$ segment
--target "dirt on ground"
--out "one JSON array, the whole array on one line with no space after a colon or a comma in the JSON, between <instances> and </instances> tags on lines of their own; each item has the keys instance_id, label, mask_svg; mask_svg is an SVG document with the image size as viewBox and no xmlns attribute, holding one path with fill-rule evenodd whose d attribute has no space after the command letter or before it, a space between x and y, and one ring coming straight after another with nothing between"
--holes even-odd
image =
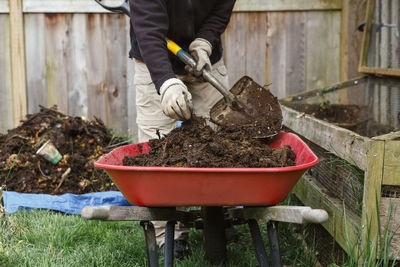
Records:
<instances>
[{"instance_id":1,"label":"dirt on ground","mask_svg":"<svg viewBox=\"0 0 400 267\"><path fill-rule=\"evenodd\" d=\"M89 120L79 117L67 116L58 111L56 107L50 108L40 107L40 112L28 115L17 128L9 130L7 134L0 135L0 183L6 185L6 190L19 192L57 194L68 193L78 194L111 190L117 190L110 179L103 171L94 167L93 163L103 154L110 151L106 147L115 142L120 141L111 134L100 119ZM53 144L63 157L55 166L42 156L35 153L48 139Z\"/></svg>"},{"instance_id":2,"label":"dirt on ground","mask_svg":"<svg viewBox=\"0 0 400 267\"><path fill-rule=\"evenodd\" d=\"M139 154L133 157L129 156L125 157L123 163L126 166L157 166L180 167L207 167L240 168L279 167L294 166L295 154L288 145L278 149L271 149L265 140L253 138L254 134L251 129L235 126L223 127L215 131L205 123L205 119L193 118L192 120L184 122L181 127L175 129L167 135L149 141L150 149L149 154Z\"/></svg>"}]
</instances>

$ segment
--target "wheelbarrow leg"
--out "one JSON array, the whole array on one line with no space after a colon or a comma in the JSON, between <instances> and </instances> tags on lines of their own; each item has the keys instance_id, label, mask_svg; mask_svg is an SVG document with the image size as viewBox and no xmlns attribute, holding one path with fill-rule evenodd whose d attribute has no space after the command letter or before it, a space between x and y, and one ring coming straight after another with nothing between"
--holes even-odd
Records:
<instances>
[{"instance_id":1,"label":"wheelbarrow leg","mask_svg":"<svg viewBox=\"0 0 400 267\"><path fill-rule=\"evenodd\" d=\"M157 267L159 266L158 261L158 247L156 243L155 229L154 228L153 224L149 221L141 221L140 224L143 228L144 229L145 237L147 252L148 261L149 267Z\"/></svg>"},{"instance_id":2,"label":"wheelbarrow leg","mask_svg":"<svg viewBox=\"0 0 400 267\"><path fill-rule=\"evenodd\" d=\"M224 212L223 207L219 206L208 206L206 207L202 207L203 227L203 239L206 259L214 265L220 264L226 261L227 257L226 242L225 231L225 227Z\"/></svg>"},{"instance_id":3,"label":"wheelbarrow leg","mask_svg":"<svg viewBox=\"0 0 400 267\"><path fill-rule=\"evenodd\" d=\"M248 222L249 227L253 242L256 252L256 256L258 261L260 265L260 267L269 267L268 260L264 245L259 227L258 222L254 219L249 219Z\"/></svg>"},{"instance_id":4,"label":"wheelbarrow leg","mask_svg":"<svg viewBox=\"0 0 400 267\"><path fill-rule=\"evenodd\" d=\"M267 224L268 235L269 239L269 243L271 255L272 267L280 267L282 266L281 259L278 236L277 225L278 223L274 221L269 221Z\"/></svg>"},{"instance_id":5,"label":"wheelbarrow leg","mask_svg":"<svg viewBox=\"0 0 400 267\"><path fill-rule=\"evenodd\" d=\"M165 242L164 261L164 266L167 267L171 267L173 266L174 258L174 238L175 222L173 221L168 221L166 225L165 232Z\"/></svg>"}]
</instances>

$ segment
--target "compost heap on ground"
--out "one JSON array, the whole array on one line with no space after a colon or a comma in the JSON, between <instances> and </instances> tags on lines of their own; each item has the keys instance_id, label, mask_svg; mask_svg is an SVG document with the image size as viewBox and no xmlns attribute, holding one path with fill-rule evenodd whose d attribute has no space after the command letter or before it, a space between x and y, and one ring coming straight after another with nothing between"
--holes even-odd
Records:
<instances>
[{"instance_id":1,"label":"compost heap on ground","mask_svg":"<svg viewBox=\"0 0 400 267\"><path fill-rule=\"evenodd\" d=\"M149 154L139 154L133 157L127 155L123 161L123 165L128 166L153 166L186 167L224 167L228 168L245 167L255 168L260 167L279 167L294 166L295 154L288 145L278 149L271 149L266 143L252 137L254 134L247 132L245 128L237 127L227 127L214 131L207 125L203 119L198 118L194 118L189 121L184 122L180 128L175 129L167 135L158 139L153 139L149 141L150 149Z\"/></svg>"},{"instance_id":2,"label":"compost heap on ground","mask_svg":"<svg viewBox=\"0 0 400 267\"><path fill-rule=\"evenodd\" d=\"M95 168L93 164L105 151L106 147L116 140L108 131L101 120L96 118L92 121L77 117L67 116L59 112L56 107L50 108L41 107L40 112L28 115L17 128L10 130L4 135L0 135L0 181L2 185L6 184L6 190L31 193L48 193L52 194L73 193L77 194L110 190L117 190L110 179L102 170ZM42 156L35 153L48 139L52 142L63 157L55 166Z\"/></svg>"}]
</instances>

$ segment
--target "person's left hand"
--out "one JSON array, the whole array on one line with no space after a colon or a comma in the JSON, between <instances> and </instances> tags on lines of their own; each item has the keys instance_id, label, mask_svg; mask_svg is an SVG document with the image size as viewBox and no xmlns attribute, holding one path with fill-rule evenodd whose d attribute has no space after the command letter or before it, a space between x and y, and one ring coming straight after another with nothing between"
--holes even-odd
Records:
<instances>
[{"instance_id":1,"label":"person's left hand","mask_svg":"<svg viewBox=\"0 0 400 267\"><path fill-rule=\"evenodd\" d=\"M194 71L195 76L200 76L201 72L204 68L208 70L211 70L211 64L209 56L211 55L212 51L212 45L206 40L202 38L197 38L189 45L189 50L192 56L193 56L197 63L196 68Z\"/></svg>"}]
</instances>

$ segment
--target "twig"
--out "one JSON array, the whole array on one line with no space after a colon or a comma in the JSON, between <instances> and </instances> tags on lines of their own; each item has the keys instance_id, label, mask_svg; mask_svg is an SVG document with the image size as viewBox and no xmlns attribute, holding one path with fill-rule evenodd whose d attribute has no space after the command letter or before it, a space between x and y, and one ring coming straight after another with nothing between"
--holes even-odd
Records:
<instances>
[{"instance_id":1,"label":"twig","mask_svg":"<svg viewBox=\"0 0 400 267\"><path fill-rule=\"evenodd\" d=\"M49 180L52 178L44 174L42 170L41 171L40 161L36 162L38 163L38 168L43 176L47 179Z\"/></svg>"},{"instance_id":2,"label":"twig","mask_svg":"<svg viewBox=\"0 0 400 267\"><path fill-rule=\"evenodd\" d=\"M57 193L56 192L61 186L66 178L69 174L71 170L71 168L69 168L62 174L61 179L58 185L54 190L53 193Z\"/></svg>"},{"instance_id":3,"label":"twig","mask_svg":"<svg viewBox=\"0 0 400 267\"><path fill-rule=\"evenodd\" d=\"M25 140L29 140L31 138L26 137L16 134L14 135L13 135L7 138L5 142L7 142L11 139L15 137L18 137Z\"/></svg>"}]
</instances>

